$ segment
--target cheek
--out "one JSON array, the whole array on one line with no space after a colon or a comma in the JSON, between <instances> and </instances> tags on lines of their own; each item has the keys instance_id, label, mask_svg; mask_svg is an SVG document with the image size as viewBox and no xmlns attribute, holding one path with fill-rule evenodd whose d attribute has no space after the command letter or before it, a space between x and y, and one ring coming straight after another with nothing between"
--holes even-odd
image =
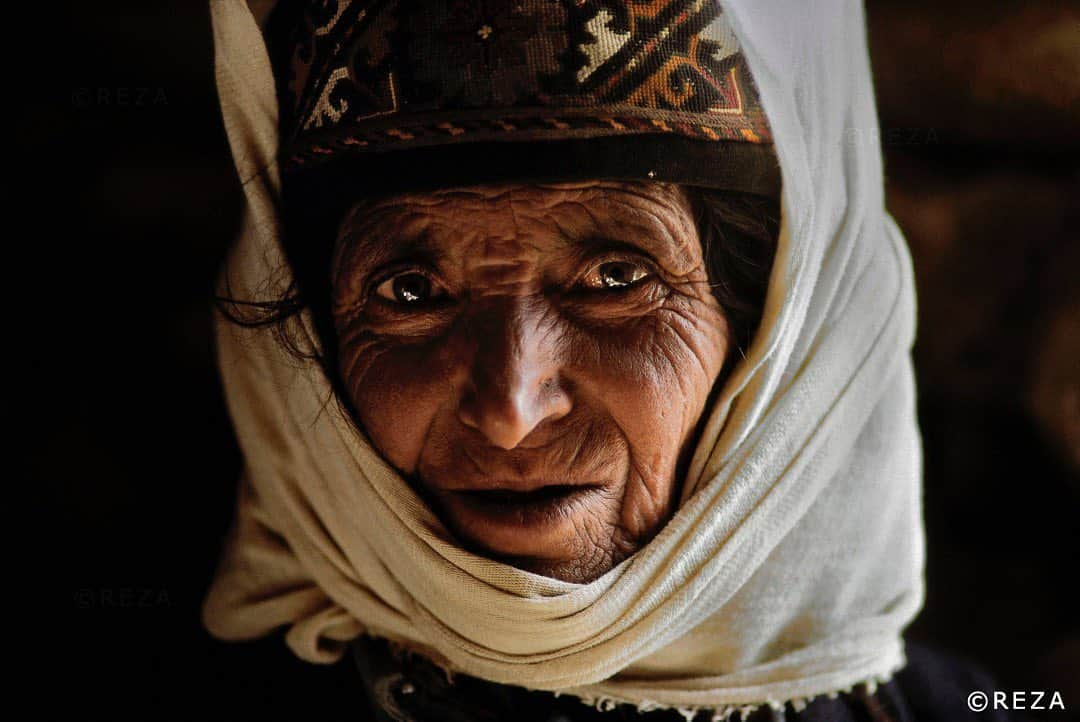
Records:
<instances>
[{"instance_id":1,"label":"cheek","mask_svg":"<svg viewBox=\"0 0 1080 722\"><path fill-rule=\"evenodd\" d=\"M629 531L647 526L666 514L677 482L675 477L680 456L690 441L727 354L726 321L717 305L680 297L653 314L615 332L593 337L595 352L590 361L590 386L626 439L630 451L631 473L625 493L623 516Z\"/></svg>"},{"instance_id":2,"label":"cheek","mask_svg":"<svg viewBox=\"0 0 1080 722\"><path fill-rule=\"evenodd\" d=\"M456 366L450 358L453 352L440 342L407 343L366 334L343 340L339 354L339 367L348 395L362 427L377 450L394 466L406 474L414 473L428 433L440 410L445 406L454 386L451 371Z\"/></svg>"}]
</instances>

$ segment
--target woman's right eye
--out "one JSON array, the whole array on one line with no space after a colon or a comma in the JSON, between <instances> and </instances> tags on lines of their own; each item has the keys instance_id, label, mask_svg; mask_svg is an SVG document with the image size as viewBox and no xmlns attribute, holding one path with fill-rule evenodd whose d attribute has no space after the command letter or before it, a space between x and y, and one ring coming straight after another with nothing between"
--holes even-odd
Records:
<instances>
[{"instance_id":1,"label":"woman's right eye","mask_svg":"<svg viewBox=\"0 0 1080 722\"><path fill-rule=\"evenodd\" d=\"M388 301L401 305L420 305L440 297L445 294L444 290L436 284L426 275L415 271L409 271L392 276L381 283L376 289L376 295Z\"/></svg>"}]
</instances>

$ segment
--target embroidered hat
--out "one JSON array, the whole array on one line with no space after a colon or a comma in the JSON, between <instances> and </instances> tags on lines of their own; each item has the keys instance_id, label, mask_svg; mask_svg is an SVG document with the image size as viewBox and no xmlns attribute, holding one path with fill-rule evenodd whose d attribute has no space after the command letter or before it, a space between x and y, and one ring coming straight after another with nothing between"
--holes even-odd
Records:
<instances>
[{"instance_id":1,"label":"embroidered hat","mask_svg":"<svg viewBox=\"0 0 1080 722\"><path fill-rule=\"evenodd\" d=\"M591 178L656 180L765 193L777 191L780 179L768 125L736 39L716 0L284 0L275 11L268 29L281 101L281 161L286 187L317 186L302 193L305 202L334 193L392 192L510 180L552 181Z\"/></svg>"}]
</instances>

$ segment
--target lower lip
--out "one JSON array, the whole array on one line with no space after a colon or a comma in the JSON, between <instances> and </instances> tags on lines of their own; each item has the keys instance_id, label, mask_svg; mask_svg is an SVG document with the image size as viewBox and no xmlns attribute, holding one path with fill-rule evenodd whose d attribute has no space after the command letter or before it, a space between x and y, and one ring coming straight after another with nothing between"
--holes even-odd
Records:
<instances>
[{"instance_id":1,"label":"lower lip","mask_svg":"<svg viewBox=\"0 0 1080 722\"><path fill-rule=\"evenodd\" d=\"M448 492L443 497L445 508L458 532L475 542L497 553L509 555L542 556L567 542L567 534L573 534L578 520L602 500L602 486L568 486L532 494L516 494L499 496L469 491Z\"/></svg>"}]
</instances>

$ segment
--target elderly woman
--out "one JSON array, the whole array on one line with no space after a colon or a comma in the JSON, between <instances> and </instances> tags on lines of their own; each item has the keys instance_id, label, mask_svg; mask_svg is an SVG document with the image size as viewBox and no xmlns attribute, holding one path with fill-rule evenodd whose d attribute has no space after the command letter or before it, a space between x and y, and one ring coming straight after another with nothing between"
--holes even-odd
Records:
<instances>
[{"instance_id":1,"label":"elderly woman","mask_svg":"<svg viewBox=\"0 0 1080 722\"><path fill-rule=\"evenodd\" d=\"M684 0L352 1L253 3L213 0L218 82L229 138L248 204L244 227L224 274L219 349L228 401L245 459L235 527L205 606L205 624L220 638L247 640L286 626L288 645L303 659L328 663L353 650L373 708L359 718L404 720L696 718L909 719L920 710L919 666L908 663L900 634L921 606L923 557L917 436L908 352L913 332L913 284L902 237L883 209L880 158L860 8L855 5Z\"/></svg>"}]
</instances>

